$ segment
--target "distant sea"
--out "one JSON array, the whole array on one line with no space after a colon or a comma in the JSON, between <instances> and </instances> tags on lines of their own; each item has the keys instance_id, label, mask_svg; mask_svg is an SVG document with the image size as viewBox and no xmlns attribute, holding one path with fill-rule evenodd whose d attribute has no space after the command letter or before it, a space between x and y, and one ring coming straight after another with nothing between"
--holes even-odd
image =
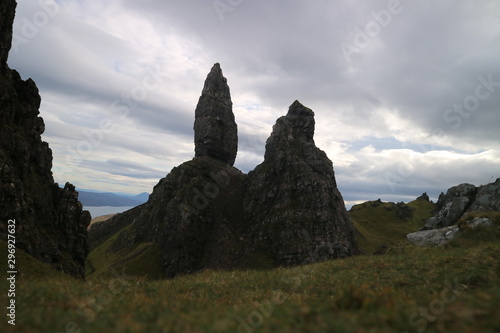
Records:
<instances>
[{"instance_id":1,"label":"distant sea","mask_svg":"<svg viewBox=\"0 0 500 333\"><path fill-rule=\"evenodd\" d=\"M84 206L84 210L88 210L91 214L92 218L93 218L104 215L110 214L114 214L123 212L135 207L131 206L124 206L120 207L102 206L97 207L89 206Z\"/></svg>"}]
</instances>

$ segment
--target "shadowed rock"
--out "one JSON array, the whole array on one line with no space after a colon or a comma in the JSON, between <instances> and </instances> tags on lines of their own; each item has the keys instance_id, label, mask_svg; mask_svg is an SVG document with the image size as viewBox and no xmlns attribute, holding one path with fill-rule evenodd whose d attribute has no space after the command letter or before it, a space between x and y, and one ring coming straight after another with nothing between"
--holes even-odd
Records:
<instances>
[{"instance_id":1,"label":"shadowed rock","mask_svg":"<svg viewBox=\"0 0 500 333\"><path fill-rule=\"evenodd\" d=\"M250 237L254 245L252 253L266 256L276 265L294 265L321 261L351 255L359 252L354 236L354 230L342 197L337 188L332 163L323 151L316 147L313 139L315 123L312 110L295 101L290 107L287 115L278 119L266 144L265 161L248 175L244 204L244 215L251 228Z\"/></svg>"},{"instance_id":2,"label":"shadowed rock","mask_svg":"<svg viewBox=\"0 0 500 333\"><path fill-rule=\"evenodd\" d=\"M41 136L45 129L43 119L39 116L40 96L33 80L22 80L18 72L9 68L7 64L7 56L11 46L12 28L16 4L13 0L0 1L0 222L0 236L7 239L7 220L16 220L16 246L24 250L36 258L50 264L57 269L77 277L84 277L84 264L87 254L87 227L90 222L90 214L83 210L74 186L67 182L63 189L54 182L51 171L52 163L52 153L47 143L42 141Z\"/></svg>"},{"instance_id":3,"label":"shadowed rock","mask_svg":"<svg viewBox=\"0 0 500 333\"><path fill-rule=\"evenodd\" d=\"M226 79L223 75L219 64L217 62L212 68L206 79L202 93L195 111L194 133L195 133L195 157L208 156L220 160L233 166L236 157L238 141L237 136L237 127L232 110L232 105L229 88Z\"/></svg>"}]
</instances>

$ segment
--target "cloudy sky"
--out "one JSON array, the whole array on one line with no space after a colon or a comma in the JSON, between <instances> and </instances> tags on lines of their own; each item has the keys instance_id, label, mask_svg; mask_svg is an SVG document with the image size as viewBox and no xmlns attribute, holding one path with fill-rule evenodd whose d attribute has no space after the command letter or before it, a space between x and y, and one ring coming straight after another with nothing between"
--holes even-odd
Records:
<instances>
[{"instance_id":1,"label":"cloudy sky","mask_svg":"<svg viewBox=\"0 0 500 333\"><path fill-rule=\"evenodd\" d=\"M23 78L34 78L42 97L41 115L47 124L43 139L49 143L54 155L54 177L60 184L69 181L84 189L130 193L151 192L154 185L174 167L194 156L193 132L194 110L207 74L214 63L219 61L230 86L239 135L239 150L235 166L247 173L263 160L265 142L277 118L285 113L295 99L314 110L316 117L315 143L333 160L338 185L348 205L367 200L410 201L425 191L435 200L440 192L465 181L479 186L500 177L500 2L496 0L432 1L337 1L201 0L197 1L163 0L134 1L130 0L43 0L19 1L9 65L19 71Z\"/></svg>"}]
</instances>

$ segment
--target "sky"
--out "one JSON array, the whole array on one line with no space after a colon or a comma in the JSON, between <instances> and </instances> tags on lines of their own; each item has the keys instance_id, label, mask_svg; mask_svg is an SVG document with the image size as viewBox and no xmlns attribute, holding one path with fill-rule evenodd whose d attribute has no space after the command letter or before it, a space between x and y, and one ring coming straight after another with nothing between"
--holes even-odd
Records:
<instances>
[{"instance_id":1,"label":"sky","mask_svg":"<svg viewBox=\"0 0 500 333\"><path fill-rule=\"evenodd\" d=\"M155 184L173 168L194 157L194 111L206 77L214 63L219 62L230 87L239 138L236 167L247 173L263 161L266 141L276 121L296 99L314 111L316 120L315 143L333 161L337 184L348 206L368 200L410 201L426 191L433 200L450 187L461 183L486 184L500 177L500 3L496 0L430 1L355 1L181 0L59 0L19 1L15 20L13 45L7 63L25 78L33 78L43 96L40 111L47 128L42 137L52 148L54 179L61 184L68 181L83 189L132 193L151 192Z\"/></svg>"}]
</instances>

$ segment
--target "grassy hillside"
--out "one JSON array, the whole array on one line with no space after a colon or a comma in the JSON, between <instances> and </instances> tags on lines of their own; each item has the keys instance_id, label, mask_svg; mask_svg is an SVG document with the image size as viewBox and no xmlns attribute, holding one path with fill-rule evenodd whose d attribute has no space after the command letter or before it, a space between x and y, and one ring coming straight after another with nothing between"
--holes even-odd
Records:
<instances>
[{"instance_id":1,"label":"grassy hillside","mask_svg":"<svg viewBox=\"0 0 500 333\"><path fill-rule=\"evenodd\" d=\"M406 239L405 235L421 228L427 219L431 216L434 209L434 203L416 200L407 204L395 204L390 202L372 201L353 206L349 212L356 230L356 236L363 254L372 254L378 251L385 250L391 246ZM139 244L132 249L126 249L116 252L110 250L119 233L131 227L129 226L117 232L105 242L90 253L86 265L86 272L87 278L92 279L110 275L109 271L125 269L131 276L142 276L150 278L163 278L160 260L160 252L154 243L145 243Z\"/></svg>"},{"instance_id":2,"label":"grassy hillside","mask_svg":"<svg viewBox=\"0 0 500 333\"><path fill-rule=\"evenodd\" d=\"M88 230L90 227L93 223L102 222L106 221L113 217L113 216L117 214L105 214L107 215L103 215L96 217L92 218L91 222L88 227Z\"/></svg>"},{"instance_id":3,"label":"grassy hillside","mask_svg":"<svg viewBox=\"0 0 500 333\"><path fill-rule=\"evenodd\" d=\"M378 251L383 251L392 245L397 243L405 239L406 234L419 230L425 223L425 221L433 215L432 213L436 205L428 201L416 200L406 204L395 204L391 202L382 202L378 201L369 201L358 205L354 205L349 212L355 228L357 238L361 251L366 254L372 254Z\"/></svg>"},{"instance_id":4,"label":"grassy hillside","mask_svg":"<svg viewBox=\"0 0 500 333\"><path fill-rule=\"evenodd\" d=\"M91 280L94 279L113 276L111 272L125 270L129 275L136 276L140 276L148 278L163 278L160 260L160 251L156 244L152 243L142 243L137 245L131 249L127 248L116 252L110 252L109 249L118 236L120 232L131 228L131 224L115 234L89 254L86 263L86 277Z\"/></svg>"},{"instance_id":5,"label":"grassy hillside","mask_svg":"<svg viewBox=\"0 0 500 333\"><path fill-rule=\"evenodd\" d=\"M52 271L48 266L35 262L18 250L18 266L23 272L17 282L16 302L17 308L17 325L13 330L4 318L0 324L1 332L246 332L498 332L500 328L500 282L500 225L492 228L471 231L438 250L434 248L417 248L407 244L394 246L382 256L361 256L287 269L234 271L230 272L207 271L170 280L153 281L129 276L126 271L111 270L108 277L93 278L86 282L77 280ZM0 304L7 304L6 293L1 292ZM5 243L2 241L2 255L5 259ZM5 278L0 287L5 290Z\"/></svg>"}]
</instances>

